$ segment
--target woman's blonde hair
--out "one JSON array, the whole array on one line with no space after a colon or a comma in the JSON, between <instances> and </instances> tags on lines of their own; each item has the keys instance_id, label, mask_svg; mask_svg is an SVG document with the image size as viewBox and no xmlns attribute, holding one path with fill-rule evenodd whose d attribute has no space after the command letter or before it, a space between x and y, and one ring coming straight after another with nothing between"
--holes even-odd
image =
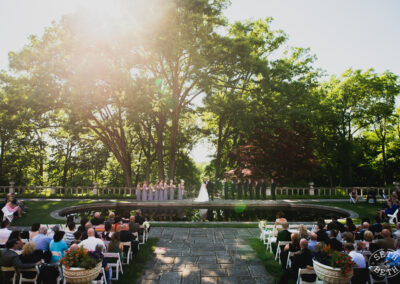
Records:
<instances>
[{"instance_id":1,"label":"woman's blonde hair","mask_svg":"<svg viewBox=\"0 0 400 284\"><path fill-rule=\"evenodd\" d=\"M36 246L35 243L31 242L26 243L24 246L23 246L21 254L25 256L27 255L31 255L34 251Z\"/></svg>"},{"instance_id":2,"label":"woman's blonde hair","mask_svg":"<svg viewBox=\"0 0 400 284\"><path fill-rule=\"evenodd\" d=\"M305 238L307 239L309 238L308 231L305 225L301 224L299 227L299 234L301 238Z\"/></svg>"},{"instance_id":3,"label":"woman's blonde hair","mask_svg":"<svg viewBox=\"0 0 400 284\"><path fill-rule=\"evenodd\" d=\"M299 233L293 233L292 232L291 237L292 244L299 244L300 242L300 237Z\"/></svg>"},{"instance_id":4,"label":"woman's blonde hair","mask_svg":"<svg viewBox=\"0 0 400 284\"><path fill-rule=\"evenodd\" d=\"M364 240L368 242L372 242L374 238L374 234L370 231L368 230L364 232Z\"/></svg>"}]
</instances>

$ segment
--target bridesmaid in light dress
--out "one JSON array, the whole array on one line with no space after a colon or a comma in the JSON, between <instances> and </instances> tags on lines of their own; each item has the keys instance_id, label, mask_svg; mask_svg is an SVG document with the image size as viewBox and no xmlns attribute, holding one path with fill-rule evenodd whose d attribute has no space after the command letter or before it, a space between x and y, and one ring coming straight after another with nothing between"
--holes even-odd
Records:
<instances>
[{"instance_id":1,"label":"bridesmaid in light dress","mask_svg":"<svg viewBox=\"0 0 400 284\"><path fill-rule=\"evenodd\" d=\"M164 187L163 180L160 180L159 187L159 199L160 201L164 200Z\"/></svg>"},{"instance_id":2,"label":"bridesmaid in light dress","mask_svg":"<svg viewBox=\"0 0 400 284\"><path fill-rule=\"evenodd\" d=\"M155 191L155 195L154 200L158 201L159 199L159 183L160 182L156 181L154 187Z\"/></svg>"},{"instance_id":3,"label":"bridesmaid in light dress","mask_svg":"<svg viewBox=\"0 0 400 284\"><path fill-rule=\"evenodd\" d=\"M151 201L153 200L153 188L154 190L153 185L150 181L149 187L148 194L149 192L148 196L148 200Z\"/></svg>"},{"instance_id":4,"label":"bridesmaid in light dress","mask_svg":"<svg viewBox=\"0 0 400 284\"><path fill-rule=\"evenodd\" d=\"M140 182L137 183L136 192L136 200L138 201L142 200L140 199L141 195L141 193L140 195L141 191Z\"/></svg>"},{"instance_id":5,"label":"bridesmaid in light dress","mask_svg":"<svg viewBox=\"0 0 400 284\"><path fill-rule=\"evenodd\" d=\"M147 196L148 190L146 180L143 184L142 189L142 201L147 201Z\"/></svg>"},{"instance_id":6,"label":"bridesmaid in light dress","mask_svg":"<svg viewBox=\"0 0 400 284\"><path fill-rule=\"evenodd\" d=\"M164 186L164 200L168 200L168 185L166 180L165 179Z\"/></svg>"},{"instance_id":7,"label":"bridesmaid in light dress","mask_svg":"<svg viewBox=\"0 0 400 284\"><path fill-rule=\"evenodd\" d=\"M171 178L169 186L170 190L170 200L174 200L175 186L173 183L173 181Z\"/></svg>"},{"instance_id":8,"label":"bridesmaid in light dress","mask_svg":"<svg viewBox=\"0 0 400 284\"><path fill-rule=\"evenodd\" d=\"M178 200L182 200L184 188L184 182L185 181L181 180L178 186Z\"/></svg>"}]
</instances>

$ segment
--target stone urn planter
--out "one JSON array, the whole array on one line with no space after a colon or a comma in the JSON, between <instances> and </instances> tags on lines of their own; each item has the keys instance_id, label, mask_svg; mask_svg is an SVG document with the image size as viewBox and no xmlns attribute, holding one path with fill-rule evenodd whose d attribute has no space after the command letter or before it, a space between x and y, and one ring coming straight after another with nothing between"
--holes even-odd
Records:
<instances>
[{"instance_id":1,"label":"stone urn planter","mask_svg":"<svg viewBox=\"0 0 400 284\"><path fill-rule=\"evenodd\" d=\"M351 271L345 275L341 272L340 268L335 268L322 264L319 262L315 260L313 260L313 264L315 272L319 279L321 279L324 283L331 284L345 284L350 283L350 281L353 275L353 269L349 270Z\"/></svg>"},{"instance_id":2,"label":"stone urn planter","mask_svg":"<svg viewBox=\"0 0 400 284\"><path fill-rule=\"evenodd\" d=\"M102 262L99 262L94 268L90 269L86 269L82 268L74 267L67 269L64 265L62 266L63 270L63 273L67 283L80 284L87 283L91 283L91 281L95 279L99 274L101 270L102 266Z\"/></svg>"}]
</instances>

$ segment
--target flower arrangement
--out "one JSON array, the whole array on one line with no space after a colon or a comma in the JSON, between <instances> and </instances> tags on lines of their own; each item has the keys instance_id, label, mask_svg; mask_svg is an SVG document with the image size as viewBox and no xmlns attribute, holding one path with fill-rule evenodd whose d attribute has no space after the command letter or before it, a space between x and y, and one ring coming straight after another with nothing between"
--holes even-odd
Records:
<instances>
[{"instance_id":1,"label":"flower arrangement","mask_svg":"<svg viewBox=\"0 0 400 284\"><path fill-rule=\"evenodd\" d=\"M354 262L352 261L350 256L343 252L335 251L337 250L332 250L330 246L324 246L321 250L316 252L314 255L314 260L315 260L325 265L335 268L340 268L342 274L345 276L356 266Z\"/></svg>"},{"instance_id":2,"label":"flower arrangement","mask_svg":"<svg viewBox=\"0 0 400 284\"><path fill-rule=\"evenodd\" d=\"M60 263L65 266L66 270L72 267L77 267L87 269L91 269L95 267L98 263L102 261L102 256L100 252L94 251L89 251L85 249L84 249L82 245L80 248L75 250L71 250L71 249L67 251L62 259L60 259Z\"/></svg>"},{"instance_id":3,"label":"flower arrangement","mask_svg":"<svg viewBox=\"0 0 400 284\"><path fill-rule=\"evenodd\" d=\"M143 227L147 229L150 227L150 223L148 221L144 221L146 222L143 222Z\"/></svg>"},{"instance_id":4,"label":"flower arrangement","mask_svg":"<svg viewBox=\"0 0 400 284\"><path fill-rule=\"evenodd\" d=\"M266 220L262 220L259 222L259 226L264 229L265 229L267 221L266 223Z\"/></svg>"}]
</instances>

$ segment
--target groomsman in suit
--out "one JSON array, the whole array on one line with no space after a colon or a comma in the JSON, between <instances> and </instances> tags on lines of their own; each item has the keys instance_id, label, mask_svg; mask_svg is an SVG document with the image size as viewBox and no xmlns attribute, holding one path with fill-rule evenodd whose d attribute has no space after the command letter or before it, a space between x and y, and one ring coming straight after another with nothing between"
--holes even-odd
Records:
<instances>
[{"instance_id":1,"label":"groomsman in suit","mask_svg":"<svg viewBox=\"0 0 400 284\"><path fill-rule=\"evenodd\" d=\"M214 190L213 192L214 186L214 185L210 180L206 179L206 186L209 196L212 202L214 199L214 194L213 196Z\"/></svg>"},{"instance_id":2,"label":"groomsman in suit","mask_svg":"<svg viewBox=\"0 0 400 284\"><path fill-rule=\"evenodd\" d=\"M225 177L224 180L224 196L226 201L228 199L229 183L227 179Z\"/></svg>"},{"instance_id":3,"label":"groomsman in suit","mask_svg":"<svg viewBox=\"0 0 400 284\"><path fill-rule=\"evenodd\" d=\"M266 200L266 183L264 179L261 180L261 184L260 186L263 199L264 200Z\"/></svg>"},{"instance_id":4,"label":"groomsman in suit","mask_svg":"<svg viewBox=\"0 0 400 284\"><path fill-rule=\"evenodd\" d=\"M260 200L261 182L260 184L260 182L256 180L255 183L256 199L259 200Z\"/></svg>"},{"instance_id":5,"label":"groomsman in suit","mask_svg":"<svg viewBox=\"0 0 400 284\"><path fill-rule=\"evenodd\" d=\"M272 200L276 200L276 194L275 196L276 187L276 183L275 183L273 178L271 178L271 192Z\"/></svg>"},{"instance_id":6,"label":"groomsman in suit","mask_svg":"<svg viewBox=\"0 0 400 284\"><path fill-rule=\"evenodd\" d=\"M249 185L246 179L244 179L243 184L243 191L244 195L243 199L247 199L247 197L248 189Z\"/></svg>"},{"instance_id":7,"label":"groomsman in suit","mask_svg":"<svg viewBox=\"0 0 400 284\"><path fill-rule=\"evenodd\" d=\"M238 178L237 183L238 199L242 199L242 192L243 186L240 179L239 180Z\"/></svg>"},{"instance_id":8,"label":"groomsman in suit","mask_svg":"<svg viewBox=\"0 0 400 284\"><path fill-rule=\"evenodd\" d=\"M249 195L249 199L252 199L250 200L254 199L254 193L253 195L254 186L254 182L250 179L248 179L248 187Z\"/></svg>"},{"instance_id":9,"label":"groomsman in suit","mask_svg":"<svg viewBox=\"0 0 400 284\"><path fill-rule=\"evenodd\" d=\"M236 181L234 180L232 180L231 185L231 190L232 200L236 199L235 198L236 188Z\"/></svg>"}]
</instances>

